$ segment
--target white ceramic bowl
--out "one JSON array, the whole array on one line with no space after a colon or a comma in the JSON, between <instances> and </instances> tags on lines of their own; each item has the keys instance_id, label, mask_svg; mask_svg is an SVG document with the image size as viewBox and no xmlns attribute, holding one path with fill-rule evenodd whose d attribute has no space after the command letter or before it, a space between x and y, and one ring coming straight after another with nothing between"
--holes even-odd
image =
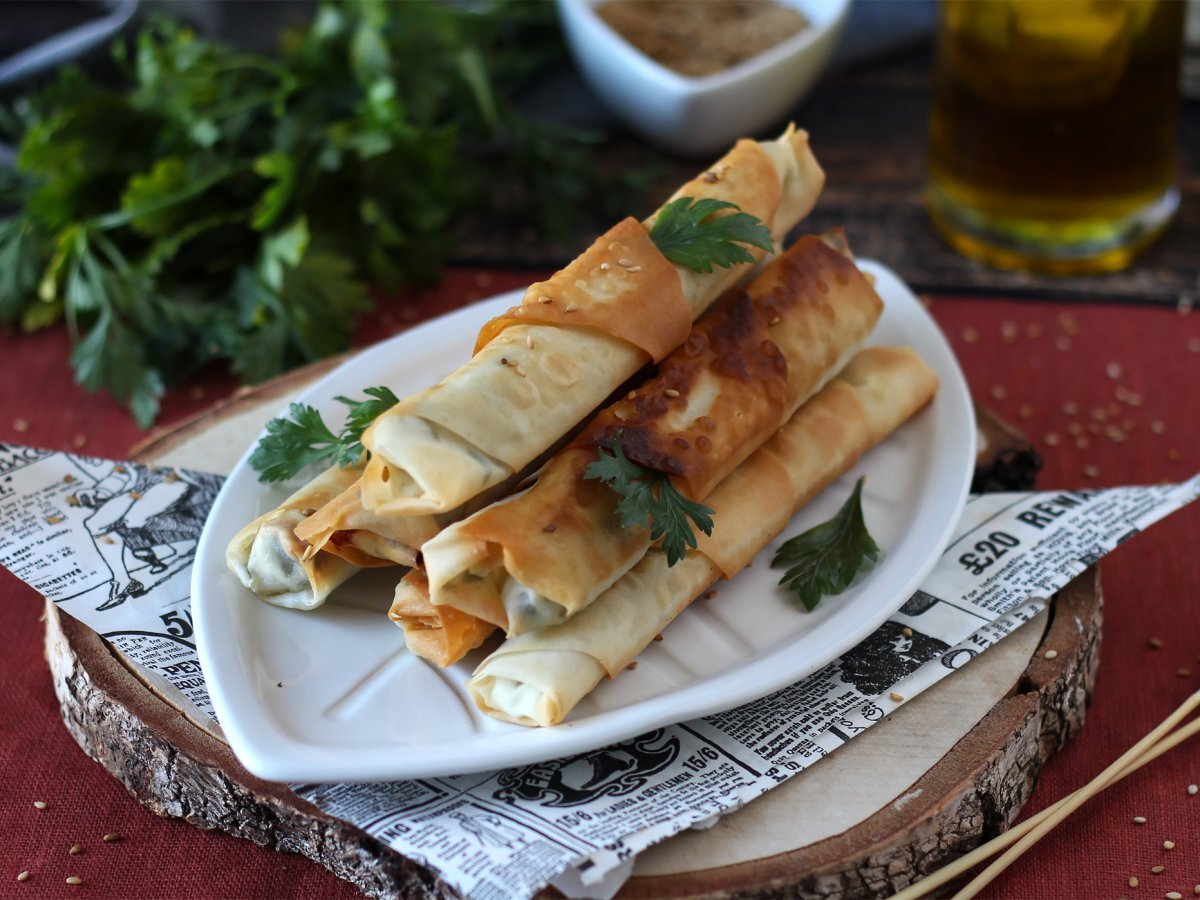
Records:
<instances>
[{"instance_id":1,"label":"white ceramic bowl","mask_svg":"<svg viewBox=\"0 0 1200 900\"><path fill-rule=\"evenodd\" d=\"M687 77L667 68L641 52L614 31L596 14L594 7L604 0L558 0L560 19L576 61L593 90L633 129L663 147L683 155L708 155L727 148L736 138L754 136L780 121L814 84L836 45L850 0L778 0L799 10L810 23L808 28L770 49L728 69L703 77Z\"/></svg>"}]
</instances>

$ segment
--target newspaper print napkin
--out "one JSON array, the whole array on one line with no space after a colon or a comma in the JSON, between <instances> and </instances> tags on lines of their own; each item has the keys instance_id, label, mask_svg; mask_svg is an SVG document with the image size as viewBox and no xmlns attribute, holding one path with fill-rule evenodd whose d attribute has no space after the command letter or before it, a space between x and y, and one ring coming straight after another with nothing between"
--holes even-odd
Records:
<instances>
[{"instance_id":1,"label":"newspaper print napkin","mask_svg":"<svg viewBox=\"0 0 1200 900\"><path fill-rule=\"evenodd\" d=\"M381 784L291 785L298 794L431 868L465 896L500 899L529 896L552 882L574 896L611 896L627 876L636 853L684 829L715 820L785 781L966 663L1040 612L1052 594L1123 541L1200 496L1200 474L1178 485L972 496L947 551L926 581L895 615L865 641L820 671L781 691L724 713L661 729L585 754L501 771ZM223 478L214 475L0 444L0 563L98 633L142 668L147 677L177 697L198 724L215 731L215 716L192 641L189 588L191 565L201 529Z\"/></svg>"}]
</instances>

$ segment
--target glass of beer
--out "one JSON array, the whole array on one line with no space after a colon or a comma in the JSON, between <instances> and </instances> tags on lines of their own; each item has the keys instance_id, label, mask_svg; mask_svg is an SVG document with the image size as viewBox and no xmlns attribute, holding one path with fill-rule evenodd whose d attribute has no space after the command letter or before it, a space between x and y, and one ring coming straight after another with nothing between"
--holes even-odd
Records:
<instances>
[{"instance_id":1,"label":"glass of beer","mask_svg":"<svg viewBox=\"0 0 1200 900\"><path fill-rule=\"evenodd\" d=\"M1164 230L1179 203L1175 161L1179 110L1179 77L1185 3L1180 0L942 0L930 128L930 166L925 201L935 225L958 251L996 266L1068 275L1119 270Z\"/></svg>"}]
</instances>

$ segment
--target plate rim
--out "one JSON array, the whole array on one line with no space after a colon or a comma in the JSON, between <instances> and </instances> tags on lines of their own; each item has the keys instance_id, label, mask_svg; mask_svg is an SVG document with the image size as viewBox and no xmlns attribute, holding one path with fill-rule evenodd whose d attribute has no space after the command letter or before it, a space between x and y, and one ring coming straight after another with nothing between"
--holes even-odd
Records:
<instances>
[{"instance_id":1,"label":"plate rim","mask_svg":"<svg viewBox=\"0 0 1200 900\"><path fill-rule=\"evenodd\" d=\"M477 762L465 750L482 739L494 742L509 735L478 732L473 736L436 744L393 745L380 761L365 753L363 759L347 759L345 749L299 740L283 733L276 722L253 714L262 701L241 697L223 678L216 629L220 623L220 603L206 601L205 564L215 552L224 567L224 546L212 547L222 506L234 475L243 470L257 440L251 443L232 469L212 507L197 547L191 580L191 598L198 653L211 698L230 748L251 773L270 780L298 782L379 781L464 774L529 764L588 751L659 728L728 710L768 695L811 674L856 645L894 614L941 558L965 504L974 467L976 434L974 412L966 379L945 335L905 282L889 268L872 260L857 260L860 268L886 283L880 293L897 293L923 323L939 359L926 361L942 376L938 402L958 409L950 411L948 421L964 429L952 443L962 444L963 462L949 499L955 514L946 518L935 546L895 592L895 598L862 619L836 641L836 650L806 659L805 665L771 673L782 647L720 673L631 705L630 723L603 737L587 737L612 715L620 717L624 710L609 710L601 724L565 722L549 728L523 729ZM511 303L521 290L498 294L437 317L362 350L292 398L315 403L325 386L350 368L358 368L415 334L457 328L460 320L476 321L483 306ZM704 699L713 679L742 678L743 688L723 690L719 704ZM641 707L663 706L668 697L670 712L654 713ZM446 769L446 757L463 760ZM242 691L253 695L253 687L241 684ZM746 676L763 675L762 682Z\"/></svg>"}]
</instances>

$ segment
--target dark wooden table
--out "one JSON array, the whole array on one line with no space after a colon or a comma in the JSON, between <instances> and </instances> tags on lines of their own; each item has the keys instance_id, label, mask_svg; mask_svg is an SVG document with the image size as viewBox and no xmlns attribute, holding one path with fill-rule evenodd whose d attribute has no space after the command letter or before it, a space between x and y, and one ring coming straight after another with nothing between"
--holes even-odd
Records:
<instances>
[{"instance_id":1,"label":"dark wooden table","mask_svg":"<svg viewBox=\"0 0 1200 900\"><path fill-rule=\"evenodd\" d=\"M931 94L932 52L927 45L828 76L793 113L793 121L810 132L814 151L827 172L827 183L816 211L799 226L804 232L844 226L858 255L887 263L918 291L967 293L1089 301L1118 301L1200 305L1200 99L1184 100L1179 141L1181 208L1168 233L1127 272L1095 277L1061 278L990 269L954 253L934 231L922 206L926 163L926 126ZM578 231L553 244L537 240L527 227L497 228L493 219L467 223L459 235L457 262L492 266L558 268L575 255L593 235L609 225L611 216L601 213L594 221L581 214ZM603 155L615 167L656 163L662 168L644 202L648 210L704 163L659 157L633 137L616 136ZM579 107L591 102L570 71L558 71L549 80L556 84L554 99L561 104L564 93Z\"/></svg>"}]
</instances>

